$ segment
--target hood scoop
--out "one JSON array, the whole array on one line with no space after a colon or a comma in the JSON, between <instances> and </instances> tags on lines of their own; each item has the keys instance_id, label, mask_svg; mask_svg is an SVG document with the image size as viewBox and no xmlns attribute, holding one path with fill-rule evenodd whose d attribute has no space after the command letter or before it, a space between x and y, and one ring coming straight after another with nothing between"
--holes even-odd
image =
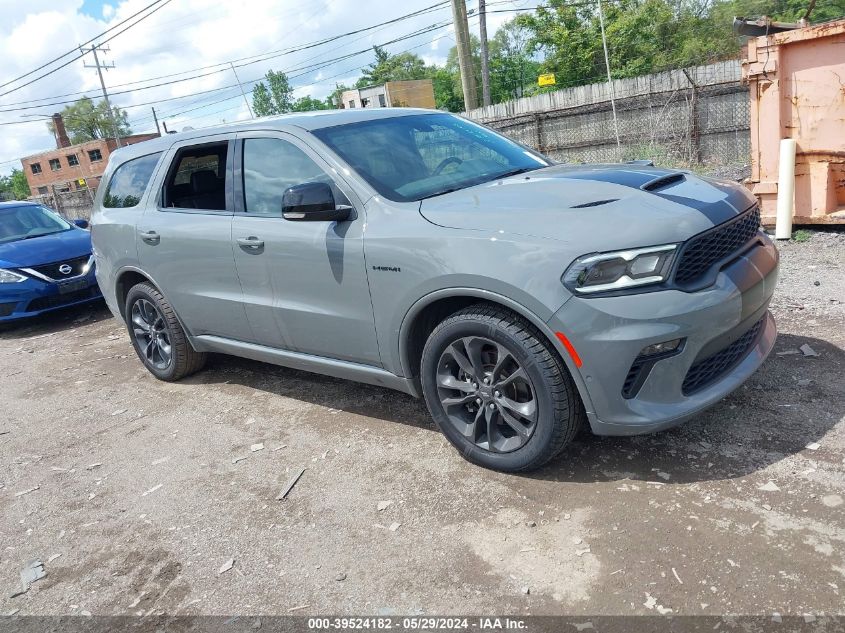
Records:
<instances>
[{"instance_id":1,"label":"hood scoop","mask_svg":"<svg viewBox=\"0 0 845 633\"><path fill-rule=\"evenodd\" d=\"M685 181L687 177L682 173L674 173L670 174L664 175L647 182L640 187L643 191L652 192L667 188Z\"/></svg>"},{"instance_id":2,"label":"hood scoop","mask_svg":"<svg viewBox=\"0 0 845 633\"><path fill-rule=\"evenodd\" d=\"M600 206L618 201L618 197L613 199L609 199L593 201L571 206L570 208L574 209L594 207Z\"/></svg>"}]
</instances>

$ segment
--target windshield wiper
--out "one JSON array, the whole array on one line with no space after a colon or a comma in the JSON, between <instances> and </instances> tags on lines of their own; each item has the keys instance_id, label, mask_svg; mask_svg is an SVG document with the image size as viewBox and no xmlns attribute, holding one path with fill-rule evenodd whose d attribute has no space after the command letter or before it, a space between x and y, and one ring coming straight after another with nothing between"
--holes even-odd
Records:
<instances>
[{"instance_id":1,"label":"windshield wiper","mask_svg":"<svg viewBox=\"0 0 845 633\"><path fill-rule=\"evenodd\" d=\"M425 196L423 196L418 200L422 200L464 189L471 185L465 185L461 184L463 185L454 186L438 190Z\"/></svg>"},{"instance_id":2,"label":"windshield wiper","mask_svg":"<svg viewBox=\"0 0 845 633\"><path fill-rule=\"evenodd\" d=\"M538 169L538 167L535 167L527 167L519 168L508 171L498 174L490 180L496 180L513 176L517 175Z\"/></svg>"}]
</instances>

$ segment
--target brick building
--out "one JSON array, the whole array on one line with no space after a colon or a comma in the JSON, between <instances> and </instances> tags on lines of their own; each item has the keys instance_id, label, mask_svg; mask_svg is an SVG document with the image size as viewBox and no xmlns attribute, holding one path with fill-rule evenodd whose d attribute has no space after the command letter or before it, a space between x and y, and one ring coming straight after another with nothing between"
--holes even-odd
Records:
<instances>
[{"instance_id":1,"label":"brick building","mask_svg":"<svg viewBox=\"0 0 845 633\"><path fill-rule=\"evenodd\" d=\"M96 190L107 164L109 155L118 147L114 139L98 139L74 145L70 144L61 115L55 114L53 118L56 135L56 149L50 150L22 158L21 162L32 196L47 195L56 192L63 192L88 188ZM128 145L159 137L157 133L132 135L120 138L123 145Z\"/></svg>"},{"instance_id":2,"label":"brick building","mask_svg":"<svg viewBox=\"0 0 845 633\"><path fill-rule=\"evenodd\" d=\"M343 108L413 107L426 108L435 108L433 83L431 79L388 82L383 85L343 91L341 98Z\"/></svg>"}]
</instances>

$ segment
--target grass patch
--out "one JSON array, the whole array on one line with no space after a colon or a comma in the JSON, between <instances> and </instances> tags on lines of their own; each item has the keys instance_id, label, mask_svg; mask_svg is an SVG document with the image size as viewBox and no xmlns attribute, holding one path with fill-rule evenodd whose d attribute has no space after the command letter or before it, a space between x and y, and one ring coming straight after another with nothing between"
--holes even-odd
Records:
<instances>
[{"instance_id":1,"label":"grass patch","mask_svg":"<svg viewBox=\"0 0 845 633\"><path fill-rule=\"evenodd\" d=\"M792 234L792 240L796 242L805 242L809 241L812 235L811 231L804 229L799 229Z\"/></svg>"}]
</instances>

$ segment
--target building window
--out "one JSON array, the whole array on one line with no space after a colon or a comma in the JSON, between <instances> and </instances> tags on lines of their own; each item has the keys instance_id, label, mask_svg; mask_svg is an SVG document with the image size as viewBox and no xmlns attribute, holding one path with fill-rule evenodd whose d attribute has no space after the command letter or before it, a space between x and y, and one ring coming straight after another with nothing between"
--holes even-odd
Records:
<instances>
[{"instance_id":1,"label":"building window","mask_svg":"<svg viewBox=\"0 0 845 633\"><path fill-rule=\"evenodd\" d=\"M88 150L88 156L90 161L93 162L102 161L102 155L100 149Z\"/></svg>"},{"instance_id":2,"label":"building window","mask_svg":"<svg viewBox=\"0 0 845 633\"><path fill-rule=\"evenodd\" d=\"M382 107L386 107L386 103L385 96L384 94L379 94L378 96L379 106Z\"/></svg>"},{"instance_id":3,"label":"building window","mask_svg":"<svg viewBox=\"0 0 845 633\"><path fill-rule=\"evenodd\" d=\"M39 195L47 195L48 191L48 187L44 186L39 186L37 189Z\"/></svg>"},{"instance_id":4,"label":"building window","mask_svg":"<svg viewBox=\"0 0 845 633\"><path fill-rule=\"evenodd\" d=\"M57 171L61 169L61 165L60 161L57 157L56 159L49 159L49 161L50 167L52 171Z\"/></svg>"},{"instance_id":5,"label":"building window","mask_svg":"<svg viewBox=\"0 0 845 633\"><path fill-rule=\"evenodd\" d=\"M40 165L40 163L33 163L29 166L31 167L31 172L34 174L38 174L42 173L42 169Z\"/></svg>"},{"instance_id":6,"label":"building window","mask_svg":"<svg viewBox=\"0 0 845 633\"><path fill-rule=\"evenodd\" d=\"M78 157L74 154L70 154L72 155L67 155L67 161L69 166L71 167L78 166L79 162Z\"/></svg>"},{"instance_id":7,"label":"building window","mask_svg":"<svg viewBox=\"0 0 845 633\"><path fill-rule=\"evenodd\" d=\"M353 100L351 100L347 103L349 103L349 108L355 108L355 101Z\"/></svg>"}]
</instances>

